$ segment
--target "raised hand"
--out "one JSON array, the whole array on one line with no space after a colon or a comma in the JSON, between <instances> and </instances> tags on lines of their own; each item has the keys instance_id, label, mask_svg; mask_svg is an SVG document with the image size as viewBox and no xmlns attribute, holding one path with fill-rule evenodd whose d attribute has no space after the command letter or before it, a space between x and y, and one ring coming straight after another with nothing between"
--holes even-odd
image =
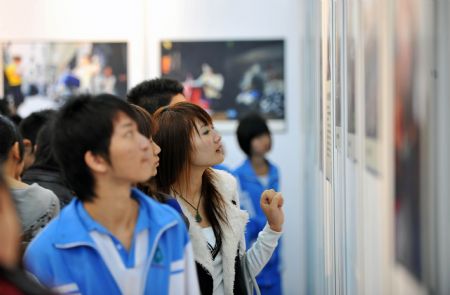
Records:
<instances>
[{"instance_id":1,"label":"raised hand","mask_svg":"<svg viewBox=\"0 0 450 295\"><path fill-rule=\"evenodd\" d=\"M284 214L282 206L284 201L281 193L275 191L272 189L270 190L266 190L262 193L260 201L260 205L268 221L270 228L275 231L280 232L282 231L282 227L284 222Z\"/></svg>"}]
</instances>

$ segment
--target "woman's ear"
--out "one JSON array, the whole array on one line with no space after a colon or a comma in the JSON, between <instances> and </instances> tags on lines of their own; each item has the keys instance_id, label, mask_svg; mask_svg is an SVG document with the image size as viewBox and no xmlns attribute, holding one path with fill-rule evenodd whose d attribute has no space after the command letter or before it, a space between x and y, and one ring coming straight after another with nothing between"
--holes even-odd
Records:
<instances>
[{"instance_id":1,"label":"woman's ear","mask_svg":"<svg viewBox=\"0 0 450 295\"><path fill-rule=\"evenodd\" d=\"M24 159L21 158L20 151L20 147L19 142L15 142L11 150L12 156L15 161L20 162Z\"/></svg>"},{"instance_id":2,"label":"woman's ear","mask_svg":"<svg viewBox=\"0 0 450 295\"><path fill-rule=\"evenodd\" d=\"M92 151L87 151L84 156L84 158L85 162L90 169L94 172L100 173L104 173L107 171L108 167L109 166L107 161L100 155L95 155L97 154L92 153Z\"/></svg>"}]
</instances>

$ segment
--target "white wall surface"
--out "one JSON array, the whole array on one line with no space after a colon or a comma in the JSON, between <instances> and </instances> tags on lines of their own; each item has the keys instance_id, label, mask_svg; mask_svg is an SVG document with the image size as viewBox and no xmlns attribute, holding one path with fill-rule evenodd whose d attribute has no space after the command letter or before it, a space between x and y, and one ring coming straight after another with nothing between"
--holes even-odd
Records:
<instances>
[{"instance_id":1,"label":"white wall surface","mask_svg":"<svg viewBox=\"0 0 450 295\"><path fill-rule=\"evenodd\" d=\"M284 278L285 294L304 294L305 264L303 222L303 193L304 189L302 161L303 153L302 141L304 137L303 130L301 86L301 42L303 34L301 8L302 1L286 0L248 0L244 1L230 0L196 0L192 1L176 0L155 1L149 0L98 0L94 1L82 0L13 0L0 0L0 41L14 40L35 41L128 41L129 88L145 79L159 76L159 42L163 39L185 40L268 39L285 39L286 129L273 135L274 146L269 158L279 166L281 173L281 187L284 194L286 219L283 254L284 262ZM232 168L236 167L244 158L237 144L234 134L222 134L227 152L225 164Z\"/></svg>"}]
</instances>

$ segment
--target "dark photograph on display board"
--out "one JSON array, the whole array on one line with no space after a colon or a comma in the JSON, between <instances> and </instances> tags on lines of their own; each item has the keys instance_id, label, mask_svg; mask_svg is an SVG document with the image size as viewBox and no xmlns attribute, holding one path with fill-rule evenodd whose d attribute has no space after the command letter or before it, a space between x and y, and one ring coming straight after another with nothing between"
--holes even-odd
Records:
<instances>
[{"instance_id":1,"label":"dark photograph on display board","mask_svg":"<svg viewBox=\"0 0 450 295\"><path fill-rule=\"evenodd\" d=\"M340 73L341 68L340 43L340 38L338 39L337 37L336 42L336 52L335 73L335 83L336 81L335 88L335 121L336 127L342 127L341 110L341 71Z\"/></svg>"},{"instance_id":2,"label":"dark photograph on display board","mask_svg":"<svg viewBox=\"0 0 450 295\"><path fill-rule=\"evenodd\" d=\"M110 93L124 98L127 90L127 43L79 42L8 42L2 44L2 57L4 77L4 95L10 104L12 111L25 118L30 113L40 109L55 108L59 106L72 95L86 93L96 94L101 93Z\"/></svg>"},{"instance_id":3,"label":"dark photograph on display board","mask_svg":"<svg viewBox=\"0 0 450 295\"><path fill-rule=\"evenodd\" d=\"M342 43L341 45L342 39L343 22L342 11L343 5L342 1L337 1L335 5L336 9L335 10L335 66L335 101L334 99L335 107L335 145L338 150L341 148L342 128L341 100L342 81L341 68L342 63L341 59Z\"/></svg>"},{"instance_id":4,"label":"dark photograph on display board","mask_svg":"<svg viewBox=\"0 0 450 295\"><path fill-rule=\"evenodd\" d=\"M366 39L364 59L365 61L365 99L365 117L366 137L373 139L378 139L378 128L377 124L378 114L378 108L377 104L378 94L377 80L378 72L378 61L377 42L374 30L369 32Z\"/></svg>"},{"instance_id":5,"label":"dark photograph on display board","mask_svg":"<svg viewBox=\"0 0 450 295\"><path fill-rule=\"evenodd\" d=\"M199 42L189 41L161 41L161 77L173 78L183 83L185 90L185 95L188 100L201 106L207 110L215 120L232 120L237 119L244 114L250 112L259 112L268 119L277 119L284 120L285 116L284 49L284 40L269 40L265 41L203 41Z\"/></svg>"},{"instance_id":6,"label":"dark photograph on display board","mask_svg":"<svg viewBox=\"0 0 450 295\"><path fill-rule=\"evenodd\" d=\"M355 61L355 45L353 37L348 36L347 39L347 129L349 134L356 134L356 104L355 100L356 96Z\"/></svg>"},{"instance_id":7,"label":"dark photograph on display board","mask_svg":"<svg viewBox=\"0 0 450 295\"><path fill-rule=\"evenodd\" d=\"M423 219L421 215L421 203L425 202L421 196L421 156L420 144L421 140L420 125L420 109L421 101L426 97L420 89L421 81L426 81L428 77L419 75L419 62L423 57L418 54L418 22L418 1L409 1L401 0L397 2L396 14L395 53L395 102L394 106L395 118L395 200L395 248L396 260L410 271L419 281L422 276L421 224L423 224Z\"/></svg>"},{"instance_id":8,"label":"dark photograph on display board","mask_svg":"<svg viewBox=\"0 0 450 295\"><path fill-rule=\"evenodd\" d=\"M323 91L323 75L324 71L322 67L324 63L323 58L323 54L322 50L323 46L323 36L321 36L320 40L319 49L320 47L319 62L319 97L318 95L319 103L319 120L318 124L319 130L319 168L322 172L323 170L323 161L324 163L323 156Z\"/></svg>"},{"instance_id":9,"label":"dark photograph on display board","mask_svg":"<svg viewBox=\"0 0 450 295\"><path fill-rule=\"evenodd\" d=\"M346 7L346 35L345 39L346 51L346 76L347 120L347 131L348 135L347 139L348 153L348 157L356 161L355 143L356 139L356 72L356 39L357 37L355 27L355 14L354 12L356 3L353 1L348 1Z\"/></svg>"},{"instance_id":10,"label":"dark photograph on display board","mask_svg":"<svg viewBox=\"0 0 450 295\"><path fill-rule=\"evenodd\" d=\"M378 148L379 132L378 123L380 115L379 104L379 65L378 38L379 20L377 16L377 1L372 0L363 2L363 12L364 56L364 85L365 107L365 134L366 140L365 144L366 162L367 170L376 175L379 173L378 162L379 153Z\"/></svg>"}]
</instances>

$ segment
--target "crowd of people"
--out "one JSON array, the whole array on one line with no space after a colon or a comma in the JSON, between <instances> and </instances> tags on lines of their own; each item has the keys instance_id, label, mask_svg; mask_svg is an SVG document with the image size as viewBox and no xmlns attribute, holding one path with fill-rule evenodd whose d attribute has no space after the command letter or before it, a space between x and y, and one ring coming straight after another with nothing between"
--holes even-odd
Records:
<instances>
[{"instance_id":1,"label":"crowd of people","mask_svg":"<svg viewBox=\"0 0 450 295\"><path fill-rule=\"evenodd\" d=\"M270 131L264 119L258 114L249 114L240 120L237 135L239 144L247 158L241 166L231 173L213 168L224 161L224 153L220 135L215 129L210 115L199 106L185 101L181 83L168 79L155 79L142 82L128 92L126 100L111 94L90 95L86 94L72 97L58 110L36 112L23 119L0 114L0 226L2 233L0 244L0 294L267 294L282 294L280 242L284 224L283 197L279 190L279 176L277 167L265 158L272 144Z\"/></svg>"}]
</instances>

